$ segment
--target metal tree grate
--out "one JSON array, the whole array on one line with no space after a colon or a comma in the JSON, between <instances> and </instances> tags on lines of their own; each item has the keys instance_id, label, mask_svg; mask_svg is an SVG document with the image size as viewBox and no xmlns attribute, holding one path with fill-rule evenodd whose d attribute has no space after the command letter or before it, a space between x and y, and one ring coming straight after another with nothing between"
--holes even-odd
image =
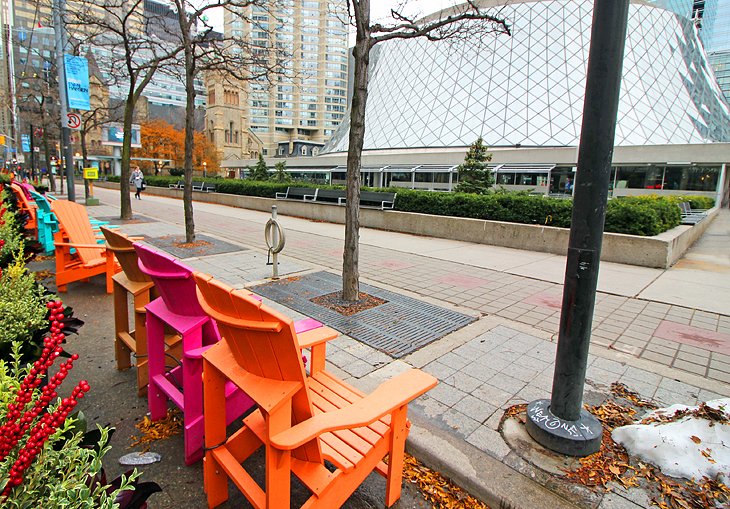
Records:
<instances>
[{"instance_id":1,"label":"metal tree grate","mask_svg":"<svg viewBox=\"0 0 730 509\"><path fill-rule=\"evenodd\" d=\"M339 276L325 271L264 284L251 288L254 292L316 319L340 332L396 358L402 357L472 322L475 318L430 304L386 290L365 284L360 284L360 291L388 301L378 306L357 313L351 316L345 316L335 311L314 303L310 299L341 290L341 280Z\"/></svg>"},{"instance_id":2,"label":"metal tree grate","mask_svg":"<svg viewBox=\"0 0 730 509\"><path fill-rule=\"evenodd\" d=\"M161 237L148 237L144 240L152 245L161 249L181 259L196 257L206 256L243 251L247 251L247 248L236 245L202 234L195 235L196 242L191 245L185 244L185 236L175 235L168 235Z\"/></svg>"}]
</instances>

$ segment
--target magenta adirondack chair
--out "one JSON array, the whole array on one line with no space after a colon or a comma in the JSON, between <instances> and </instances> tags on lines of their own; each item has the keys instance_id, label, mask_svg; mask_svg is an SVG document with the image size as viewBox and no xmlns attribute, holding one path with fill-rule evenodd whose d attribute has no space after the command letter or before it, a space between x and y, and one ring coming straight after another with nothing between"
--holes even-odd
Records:
<instances>
[{"instance_id":1,"label":"magenta adirondack chair","mask_svg":"<svg viewBox=\"0 0 730 509\"><path fill-rule=\"evenodd\" d=\"M220 337L215 322L201 309L196 296L196 288L191 269L165 253L135 242L134 246L139 258L139 268L154 281L160 297L145 306L147 311L146 323L147 327L149 383L148 390L148 406L153 422L166 417L168 404L170 400L184 413L184 423L185 463L190 465L203 457L204 425L202 390L202 351L219 341ZM229 382L226 388L226 408L229 424L253 405L253 400ZM174 330L182 338L182 364L167 372L165 364L165 325Z\"/></svg>"},{"instance_id":2,"label":"magenta adirondack chair","mask_svg":"<svg viewBox=\"0 0 730 509\"><path fill-rule=\"evenodd\" d=\"M215 321L204 312L197 299L195 282L192 277L192 269L167 254L139 243L133 243L138 256L140 269L153 280L160 297L145 306L147 311L146 318L149 381L148 390L148 406L153 422L166 417L168 404L170 400L183 412L184 422L185 461L189 466L203 457L204 429L202 371L202 352L221 339ZM254 404L252 399L232 383L227 381L225 388L226 400L226 425L230 424ZM166 372L165 359L165 345L172 342L173 338L165 338L165 325L174 330L181 337L182 347L181 365ZM321 323L312 319L305 319L295 323L297 334L323 327Z\"/></svg>"}]
</instances>

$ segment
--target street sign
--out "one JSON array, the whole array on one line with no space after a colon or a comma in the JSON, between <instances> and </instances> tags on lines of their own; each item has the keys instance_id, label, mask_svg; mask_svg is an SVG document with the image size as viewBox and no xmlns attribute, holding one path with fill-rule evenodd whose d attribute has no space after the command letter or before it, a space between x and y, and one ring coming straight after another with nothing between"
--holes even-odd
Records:
<instances>
[{"instance_id":1,"label":"street sign","mask_svg":"<svg viewBox=\"0 0 730 509\"><path fill-rule=\"evenodd\" d=\"M33 147L33 152L40 152L40 147L36 146Z\"/></svg>"},{"instance_id":2,"label":"street sign","mask_svg":"<svg viewBox=\"0 0 730 509\"><path fill-rule=\"evenodd\" d=\"M25 152L30 152L30 138L28 134L21 134L21 139L22 151Z\"/></svg>"},{"instance_id":3,"label":"street sign","mask_svg":"<svg viewBox=\"0 0 730 509\"><path fill-rule=\"evenodd\" d=\"M81 127L81 116L76 113L67 113L65 121L65 125L62 127L67 127L74 130L79 130Z\"/></svg>"},{"instance_id":4,"label":"street sign","mask_svg":"<svg viewBox=\"0 0 730 509\"><path fill-rule=\"evenodd\" d=\"M83 168L83 175L84 179L86 179L93 180L98 179L98 168L93 167Z\"/></svg>"}]
</instances>

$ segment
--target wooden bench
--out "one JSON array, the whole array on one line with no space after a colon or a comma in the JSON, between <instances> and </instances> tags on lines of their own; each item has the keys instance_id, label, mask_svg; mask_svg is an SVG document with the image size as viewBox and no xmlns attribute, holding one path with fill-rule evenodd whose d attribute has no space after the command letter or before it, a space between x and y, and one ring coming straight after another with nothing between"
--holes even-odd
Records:
<instances>
[{"instance_id":1,"label":"wooden bench","mask_svg":"<svg viewBox=\"0 0 730 509\"><path fill-rule=\"evenodd\" d=\"M340 204L344 203L346 192L345 190L337 189L317 189L316 196L312 200L307 201L312 201L330 203Z\"/></svg>"},{"instance_id":2,"label":"wooden bench","mask_svg":"<svg viewBox=\"0 0 730 509\"><path fill-rule=\"evenodd\" d=\"M180 180L178 180L177 183L174 184L170 183L168 187L174 189L184 189L184 181Z\"/></svg>"},{"instance_id":3,"label":"wooden bench","mask_svg":"<svg viewBox=\"0 0 730 509\"><path fill-rule=\"evenodd\" d=\"M59 292L66 292L68 283L78 281L88 281L92 276L104 274L106 278L106 293L113 293L113 283L112 276L123 269L115 261L114 253L98 243L88 216L85 207L79 204L65 200L53 200L51 204L51 208L59 223L59 229L54 235L56 271L56 284Z\"/></svg>"},{"instance_id":4,"label":"wooden bench","mask_svg":"<svg viewBox=\"0 0 730 509\"><path fill-rule=\"evenodd\" d=\"M293 473L312 494L303 507L327 509L341 507L373 469L386 478L385 506L389 507L400 498L405 444L409 428L407 417L408 403L437 385L436 378L415 368L385 382L368 396L325 370L324 356L313 356L308 377L299 352L306 345L325 351L328 334L322 334L316 339L297 333L291 319L255 300L241 290L236 290L204 274L194 273L200 302L206 313L215 319L223 339L203 353L205 440L204 485L209 507L214 508L228 500L229 478L256 508L281 509L290 507L291 479ZM226 429L225 385L228 380L251 396L258 407L243 420L243 427L229 436ZM245 460L263 447L265 451L265 481L263 490L249 472Z\"/></svg>"},{"instance_id":5,"label":"wooden bench","mask_svg":"<svg viewBox=\"0 0 730 509\"><path fill-rule=\"evenodd\" d=\"M282 199L301 200L308 201L309 199L313 200L317 193L317 189L313 188L305 187L288 187L286 193L276 193L276 199Z\"/></svg>"},{"instance_id":6,"label":"wooden bench","mask_svg":"<svg viewBox=\"0 0 730 509\"><path fill-rule=\"evenodd\" d=\"M373 207L382 210L394 208L394 203L397 193L387 192L361 191L360 200L360 207ZM344 205L346 202L346 198L342 197L337 204Z\"/></svg>"}]
</instances>

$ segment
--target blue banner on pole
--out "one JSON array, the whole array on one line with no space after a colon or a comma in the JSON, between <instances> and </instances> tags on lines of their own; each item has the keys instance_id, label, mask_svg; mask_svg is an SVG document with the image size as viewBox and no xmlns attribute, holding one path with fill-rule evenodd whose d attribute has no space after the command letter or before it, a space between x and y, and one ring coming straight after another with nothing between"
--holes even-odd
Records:
<instances>
[{"instance_id":1,"label":"blue banner on pole","mask_svg":"<svg viewBox=\"0 0 730 509\"><path fill-rule=\"evenodd\" d=\"M22 151L25 152L29 152L31 151L30 142L30 138L28 134L21 134L21 139Z\"/></svg>"},{"instance_id":2,"label":"blue banner on pole","mask_svg":"<svg viewBox=\"0 0 730 509\"><path fill-rule=\"evenodd\" d=\"M89 80L88 65L87 60L83 57L74 56L66 54L64 56L64 62L66 74L66 82L68 105L69 109L90 110Z\"/></svg>"}]
</instances>

